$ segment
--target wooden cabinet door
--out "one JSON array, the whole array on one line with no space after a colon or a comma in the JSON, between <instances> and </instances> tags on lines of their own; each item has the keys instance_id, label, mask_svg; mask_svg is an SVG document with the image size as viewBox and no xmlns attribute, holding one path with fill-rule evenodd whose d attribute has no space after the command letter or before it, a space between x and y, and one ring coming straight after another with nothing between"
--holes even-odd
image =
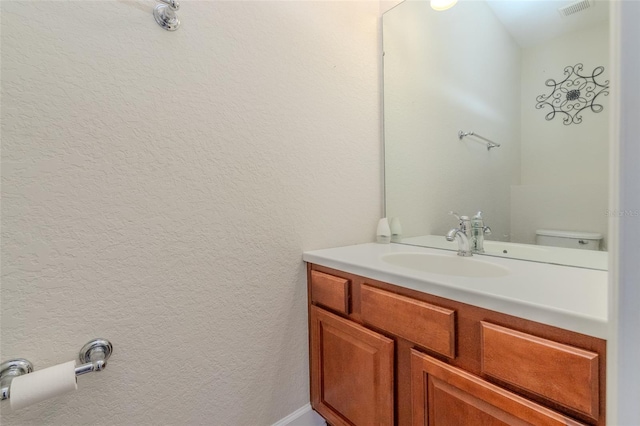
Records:
<instances>
[{"instance_id":1,"label":"wooden cabinet door","mask_svg":"<svg viewBox=\"0 0 640 426\"><path fill-rule=\"evenodd\" d=\"M523 425L550 426L583 425L573 419L551 410L510 392L471 374L417 351L412 349L411 360L412 425L447 426L478 425L487 426L518 426Z\"/></svg>"},{"instance_id":2,"label":"wooden cabinet door","mask_svg":"<svg viewBox=\"0 0 640 426\"><path fill-rule=\"evenodd\" d=\"M311 334L310 338L311 392L312 407L333 425L354 425L359 426L394 425L394 365L394 344L392 340L350 321L311 305L310 310Z\"/></svg>"}]
</instances>

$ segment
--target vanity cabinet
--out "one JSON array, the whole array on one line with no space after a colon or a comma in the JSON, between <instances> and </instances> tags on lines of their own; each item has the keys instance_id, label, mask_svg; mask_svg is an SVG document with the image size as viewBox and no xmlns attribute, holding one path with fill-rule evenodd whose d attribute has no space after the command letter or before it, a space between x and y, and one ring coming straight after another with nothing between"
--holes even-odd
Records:
<instances>
[{"instance_id":1,"label":"vanity cabinet","mask_svg":"<svg viewBox=\"0 0 640 426\"><path fill-rule=\"evenodd\" d=\"M308 264L311 404L332 425L545 425L605 425L605 340L458 302L318 265Z\"/></svg>"}]
</instances>

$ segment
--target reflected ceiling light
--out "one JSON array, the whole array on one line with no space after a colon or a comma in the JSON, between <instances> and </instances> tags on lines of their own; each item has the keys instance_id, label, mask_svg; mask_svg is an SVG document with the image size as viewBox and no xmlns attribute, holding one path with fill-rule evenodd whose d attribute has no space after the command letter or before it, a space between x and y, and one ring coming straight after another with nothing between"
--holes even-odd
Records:
<instances>
[{"instance_id":1,"label":"reflected ceiling light","mask_svg":"<svg viewBox=\"0 0 640 426\"><path fill-rule=\"evenodd\" d=\"M457 0L430 0L430 4L432 8L433 9L437 11L443 11L448 9L454 6L457 2Z\"/></svg>"}]
</instances>

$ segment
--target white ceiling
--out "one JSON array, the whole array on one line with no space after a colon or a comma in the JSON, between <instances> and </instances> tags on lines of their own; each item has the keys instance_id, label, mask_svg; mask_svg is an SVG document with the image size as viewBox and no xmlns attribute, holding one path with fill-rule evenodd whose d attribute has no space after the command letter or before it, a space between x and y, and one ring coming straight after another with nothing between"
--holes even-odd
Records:
<instances>
[{"instance_id":1,"label":"white ceiling","mask_svg":"<svg viewBox=\"0 0 640 426\"><path fill-rule=\"evenodd\" d=\"M522 47L530 47L569 32L585 29L600 22L607 21L609 17L609 0L591 0L591 7L577 13L564 17L558 12L558 8L576 3L576 0L485 0L498 18L512 35L517 43Z\"/></svg>"}]
</instances>

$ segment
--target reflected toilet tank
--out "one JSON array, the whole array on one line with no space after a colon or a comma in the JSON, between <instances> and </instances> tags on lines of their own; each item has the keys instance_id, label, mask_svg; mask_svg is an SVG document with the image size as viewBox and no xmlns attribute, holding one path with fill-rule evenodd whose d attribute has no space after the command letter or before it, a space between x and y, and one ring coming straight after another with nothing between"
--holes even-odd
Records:
<instances>
[{"instance_id":1,"label":"reflected toilet tank","mask_svg":"<svg viewBox=\"0 0 640 426\"><path fill-rule=\"evenodd\" d=\"M574 231L552 230L541 229L536 231L536 244L540 245L589 250L600 250L602 235L598 233Z\"/></svg>"}]
</instances>

